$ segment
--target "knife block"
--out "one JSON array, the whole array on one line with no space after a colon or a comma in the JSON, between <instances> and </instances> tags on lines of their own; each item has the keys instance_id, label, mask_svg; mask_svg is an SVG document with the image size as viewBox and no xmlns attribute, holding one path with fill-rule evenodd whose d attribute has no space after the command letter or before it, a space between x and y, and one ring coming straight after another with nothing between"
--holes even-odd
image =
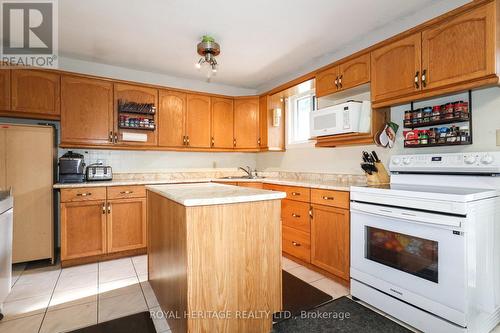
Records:
<instances>
[{"instance_id":1,"label":"knife block","mask_svg":"<svg viewBox=\"0 0 500 333\"><path fill-rule=\"evenodd\" d=\"M384 166L382 162L376 162L375 165L378 171L373 173L372 175L367 174L367 182L369 185L388 184L390 181L390 177Z\"/></svg>"}]
</instances>

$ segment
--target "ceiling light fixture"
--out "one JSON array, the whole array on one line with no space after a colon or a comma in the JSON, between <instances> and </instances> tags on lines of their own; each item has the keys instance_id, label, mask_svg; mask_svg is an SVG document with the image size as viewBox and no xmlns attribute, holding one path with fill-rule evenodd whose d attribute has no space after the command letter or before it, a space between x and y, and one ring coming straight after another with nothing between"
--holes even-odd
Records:
<instances>
[{"instance_id":1,"label":"ceiling light fixture","mask_svg":"<svg viewBox=\"0 0 500 333\"><path fill-rule=\"evenodd\" d=\"M197 50L198 54L202 56L199 60L195 65L196 68L201 69L204 64L208 65L210 69L208 72L207 77L210 78L211 73L216 73L218 64L215 56L220 55L220 47L218 43L216 43L213 37L206 35L202 37L202 41L197 45Z\"/></svg>"}]
</instances>

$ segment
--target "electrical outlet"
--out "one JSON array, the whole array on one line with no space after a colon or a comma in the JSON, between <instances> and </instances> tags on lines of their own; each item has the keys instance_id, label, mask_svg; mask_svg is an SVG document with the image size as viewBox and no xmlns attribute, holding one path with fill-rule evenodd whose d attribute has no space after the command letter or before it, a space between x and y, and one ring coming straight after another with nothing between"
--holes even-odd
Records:
<instances>
[{"instance_id":1,"label":"electrical outlet","mask_svg":"<svg viewBox=\"0 0 500 333\"><path fill-rule=\"evenodd\" d=\"M499 146L500 146L500 129L497 129L496 132L496 145Z\"/></svg>"}]
</instances>

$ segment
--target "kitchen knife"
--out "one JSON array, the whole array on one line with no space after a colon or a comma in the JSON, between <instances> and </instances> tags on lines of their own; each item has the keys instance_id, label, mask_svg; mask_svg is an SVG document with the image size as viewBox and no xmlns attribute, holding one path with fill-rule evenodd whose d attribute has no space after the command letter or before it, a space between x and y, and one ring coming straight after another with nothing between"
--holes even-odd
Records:
<instances>
[{"instance_id":1,"label":"kitchen knife","mask_svg":"<svg viewBox=\"0 0 500 333\"><path fill-rule=\"evenodd\" d=\"M367 163L361 163L361 167L367 174L372 175L372 173L373 173L371 168L371 164Z\"/></svg>"},{"instance_id":2,"label":"kitchen knife","mask_svg":"<svg viewBox=\"0 0 500 333\"><path fill-rule=\"evenodd\" d=\"M363 160L366 162L372 162L371 159L370 154L368 152L364 151L362 152L363 156Z\"/></svg>"},{"instance_id":3,"label":"kitchen knife","mask_svg":"<svg viewBox=\"0 0 500 333\"><path fill-rule=\"evenodd\" d=\"M374 151L372 151L372 155L375 161L375 162L379 163L381 162L376 152Z\"/></svg>"}]
</instances>

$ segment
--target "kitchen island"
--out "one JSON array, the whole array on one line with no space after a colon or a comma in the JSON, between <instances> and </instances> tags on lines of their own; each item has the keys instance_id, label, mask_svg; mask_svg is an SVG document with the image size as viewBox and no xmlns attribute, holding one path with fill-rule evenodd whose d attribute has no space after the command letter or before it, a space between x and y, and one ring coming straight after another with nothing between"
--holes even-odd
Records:
<instances>
[{"instance_id":1,"label":"kitchen island","mask_svg":"<svg viewBox=\"0 0 500 333\"><path fill-rule=\"evenodd\" d=\"M210 183L199 184L155 185L147 186L148 249L148 270L150 283L165 314L172 332L270 332L272 328L272 314L281 310L281 228L280 223L281 199L285 197L285 193Z\"/></svg>"}]
</instances>

